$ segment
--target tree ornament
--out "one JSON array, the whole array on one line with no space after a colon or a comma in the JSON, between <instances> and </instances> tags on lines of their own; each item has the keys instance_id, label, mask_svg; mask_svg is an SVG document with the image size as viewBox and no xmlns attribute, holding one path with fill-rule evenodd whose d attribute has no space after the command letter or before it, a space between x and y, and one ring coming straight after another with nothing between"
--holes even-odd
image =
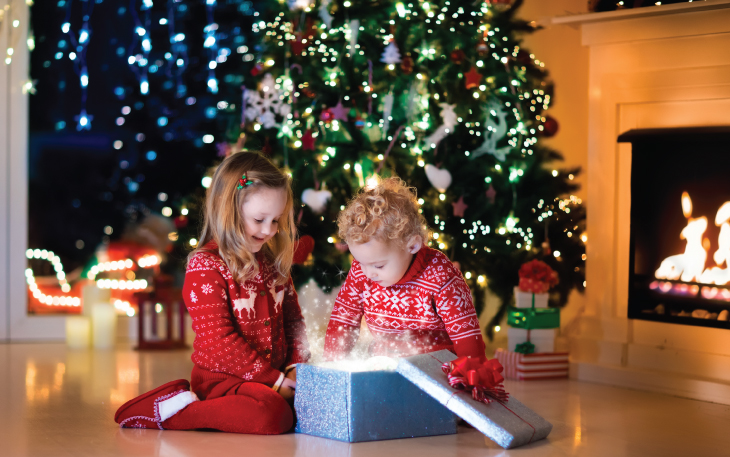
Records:
<instances>
[{"instance_id":1,"label":"tree ornament","mask_svg":"<svg viewBox=\"0 0 730 457\"><path fill-rule=\"evenodd\" d=\"M381 62L388 64L395 64L401 62L401 56L398 48L394 40L390 42L382 54L381 58Z\"/></svg>"},{"instance_id":2,"label":"tree ornament","mask_svg":"<svg viewBox=\"0 0 730 457\"><path fill-rule=\"evenodd\" d=\"M394 97L392 91L383 97L383 121L382 134L386 135L389 129L390 118L392 111L394 101Z\"/></svg>"},{"instance_id":3,"label":"tree ornament","mask_svg":"<svg viewBox=\"0 0 730 457\"><path fill-rule=\"evenodd\" d=\"M461 65L464 61L466 57L466 56L463 50L459 49L454 49L450 54L450 60L457 65Z\"/></svg>"},{"instance_id":4,"label":"tree ornament","mask_svg":"<svg viewBox=\"0 0 730 457\"><path fill-rule=\"evenodd\" d=\"M375 143L381 140L382 136L382 131L380 127L377 123L370 123L370 125L365 128L364 131L371 143Z\"/></svg>"},{"instance_id":5,"label":"tree ornament","mask_svg":"<svg viewBox=\"0 0 730 457\"><path fill-rule=\"evenodd\" d=\"M363 130L365 123L364 119L359 115L357 115L354 122L356 128L360 130Z\"/></svg>"},{"instance_id":6,"label":"tree ornament","mask_svg":"<svg viewBox=\"0 0 730 457\"><path fill-rule=\"evenodd\" d=\"M308 206L309 206L313 213L320 214L324 211L328 202L332 198L332 193L327 190L322 190L318 191L310 188L304 190L301 197L302 202Z\"/></svg>"},{"instance_id":7,"label":"tree ornament","mask_svg":"<svg viewBox=\"0 0 730 457\"><path fill-rule=\"evenodd\" d=\"M445 192L452 182L452 178L451 174L448 170L444 169L440 169L434 165L430 164L425 164L425 172L428 179L432 186L442 193Z\"/></svg>"},{"instance_id":8,"label":"tree ornament","mask_svg":"<svg viewBox=\"0 0 730 457\"><path fill-rule=\"evenodd\" d=\"M491 183L490 184L488 189L486 192L486 196L487 198L490 202L490 204L494 204L496 199L496 191Z\"/></svg>"},{"instance_id":9,"label":"tree ornament","mask_svg":"<svg viewBox=\"0 0 730 457\"><path fill-rule=\"evenodd\" d=\"M469 206L465 203L463 199L463 194L456 202L452 202L453 210L453 216L463 218L465 213L465 211L468 207Z\"/></svg>"},{"instance_id":10,"label":"tree ornament","mask_svg":"<svg viewBox=\"0 0 730 457\"><path fill-rule=\"evenodd\" d=\"M303 235L297 240L294 251L293 260L293 264L304 264L312 253L314 249L315 243L314 238L309 235Z\"/></svg>"},{"instance_id":11,"label":"tree ornament","mask_svg":"<svg viewBox=\"0 0 730 457\"><path fill-rule=\"evenodd\" d=\"M474 159L486 153L493 155L499 162L504 162L508 153L510 152L510 146L497 147L499 141L505 137L508 131L507 124L507 113L502 105L497 102L493 101L487 105L489 116L486 123L486 129L484 133L485 142L473 152L470 158ZM495 116L499 122L495 122Z\"/></svg>"},{"instance_id":12,"label":"tree ornament","mask_svg":"<svg viewBox=\"0 0 730 457\"><path fill-rule=\"evenodd\" d=\"M307 129L303 135L301 140L302 144L302 149L304 150L308 150L313 151L315 148L315 138L313 137L313 133L311 129Z\"/></svg>"},{"instance_id":13,"label":"tree ornament","mask_svg":"<svg viewBox=\"0 0 730 457\"><path fill-rule=\"evenodd\" d=\"M273 77L271 73L267 73L260 84L259 90L247 90L244 94L244 99L247 105L244 115L247 120L257 120L262 123L264 128L272 128L277 126L275 114L285 117L290 113L291 109L290 105L283 103L281 95L281 90L277 88Z\"/></svg>"},{"instance_id":14,"label":"tree ornament","mask_svg":"<svg viewBox=\"0 0 730 457\"><path fill-rule=\"evenodd\" d=\"M558 132L559 128L558 122L550 116L545 116L545 120L542 124L543 128L542 132L541 132L544 137L552 137Z\"/></svg>"},{"instance_id":15,"label":"tree ornament","mask_svg":"<svg viewBox=\"0 0 730 457\"><path fill-rule=\"evenodd\" d=\"M454 104L440 103L441 111L442 125L439 126L434 133L424 139L425 148L429 149L434 147L449 134L453 132L454 128L457 124L457 117L454 111L456 105Z\"/></svg>"},{"instance_id":16,"label":"tree ornament","mask_svg":"<svg viewBox=\"0 0 730 457\"><path fill-rule=\"evenodd\" d=\"M338 101L338 104L329 111L331 111L333 115L335 120L347 121L348 120L347 109L344 108L341 101Z\"/></svg>"},{"instance_id":17,"label":"tree ornament","mask_svg":"<svg viewBox=\"0 0 730 457\"><path fill-rule=\"evenodd\" d=\"M476 48L477 52L480 57L486 57L488 54L489 49L487 43L484 41L479 41L476 46Z\"/></svg>"},{"instance_id":18,"label":"tree ornament","mask_svg":"<svg viewBox=\"0 0 730 457\"><path fill-rule=\"evenodd\" d=\"M310 0L287 0L287 4L290 10L290 11L294 11L303 10L309 7L310 5Z\"/></svg>"},{"instance_id":19,"label":"tree ornament","mask_svg":"<svg viewBox=\"0 0 730 457\"><path fill-rule=\"evenodd\" d=\"M312 99L316 97L316 93L314 91L307 87L303 87L302 89L301 87L301 93L308 98Z\"/></svg>"},{"instance_id":20,"label":"tree ornament","mask_svg":"<svg viewBox=\"0 0 730 457\"><path fill-rule=\"evenodd\" d=\"M482 75L477 71L475 66L472 66L469 72L465 73L465 85L467 89L471 89L479 86L482 78Z\"/></svg>"},{"instance_id":21,"label":"tree ornament","mask_svg":"<svg viewBox=\"0 0 730 457\"><path fill-rule=\"evenodd\" d=\"M329 6L332 0L322 0L319 7L318 12L320 18L326 25L329 30L332 25L333 18L329 12Z\"/></svg>"},{"instance_id":22,"label":"tree ornament","mask_svg":"<svg viewBox=\"0 0 730 457\"><path fill-rule=\"evenodd\" d=\"M250 71L250 73L252 76L256 76L261 72L263 68L261 64L259 63L257 63Z\"/></svg>"},{"instance_id":23,"label":"tree ornament","mask_svg":"<svg viewBox=\"0 0 730 457\"><path fill-rule=\"evenodd\" d=\"M294 35L294 39L290 41L290 47L292 55L297 55L295 56L301 55L304 47L303 40L303 34L300 32L296 32Z\"/></svg>"},{"instance_id":24,"label":"tree ornament","mask_svg":"<svg viewBox=\"0 0 730 457\"><path fill-rule=\"evenodd\" d=\"M407 75L412 73L414 68L414 62L412 58L410 55L406 55L401 62L401 69L403 73Z\"/></svg>"},{"instance_id":25,"label":"tree ornament","mask_svg":"<svg viewBox=\"0 0 730 457\"><path fill-rule=\"evenodd\" d=\"M358 39L359 32L360 26L360 21L356 19L350 21L349 26L349 30L346 30L346 37L349 33L349 43L351 47L350 56L354 55Z\"/></svg>"},{"instance_id":26,"label":"tree ornament","mask_svg":"<svg viewBox=\"0 0 730 457\"><path fill-rule=\"evenodd\" d=\"M551 246L548 238L542 243L543 254L546 256L548 256L552 254Z\"/></svg>"},{"instance_id":27,"label":"tree ornament","mask_svg":"<svg viewBox=\"0 0 730 457\"><path fill-rule=\"evenodd\" d=\"M335 118L332 110L333 109L327 108L323 110L322 111L320 115L320 119L326 123L329 123Z\"/></svg>"}]
</instances>

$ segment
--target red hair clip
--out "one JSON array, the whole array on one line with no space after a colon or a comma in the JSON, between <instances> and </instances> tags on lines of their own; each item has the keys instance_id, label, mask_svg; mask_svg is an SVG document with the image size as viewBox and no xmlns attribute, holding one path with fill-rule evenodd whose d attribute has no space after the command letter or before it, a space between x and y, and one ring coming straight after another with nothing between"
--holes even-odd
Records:
<instances>
[{"instance_id":1,"label":"red hair clip","mask_svg":"<svg viewBox=\"0 0 730 457\"><path fill-rule=\"evenodd\" d=\"M244 186L247 186L253 184L253 182L247 178L245 174L238 180L239 182L239 186L238 184L237 189L243 189Z\"/></svg>"}]
</instances>

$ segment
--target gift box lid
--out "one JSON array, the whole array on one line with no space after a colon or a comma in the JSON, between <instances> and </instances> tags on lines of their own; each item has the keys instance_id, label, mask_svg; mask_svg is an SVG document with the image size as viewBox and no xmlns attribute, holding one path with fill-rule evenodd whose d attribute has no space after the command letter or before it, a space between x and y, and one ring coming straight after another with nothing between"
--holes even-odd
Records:
<instances>
[{"instance_id":1,"label":"gift box lid","mask_svg":"<svg viewBox=\"0 0 730 457\"><path fill-rule=\"evenodd\" d=\"M447 377L442 370L442 365L457 359L448 349L436 352L407 357L400 360L396 371L489 438L504 448L513 448L545 438L552 429L552 424L511 396L505 402L494 400L488 404L474 400L468 391L454 389L450 385Z\"/></svg>"}]
</instances>

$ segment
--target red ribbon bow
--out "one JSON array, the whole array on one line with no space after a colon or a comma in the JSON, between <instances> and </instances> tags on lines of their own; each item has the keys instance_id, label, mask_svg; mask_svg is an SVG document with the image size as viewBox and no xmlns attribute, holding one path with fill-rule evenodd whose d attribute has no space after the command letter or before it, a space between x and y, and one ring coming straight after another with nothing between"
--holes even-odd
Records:
<instances>
[{"instance_id":1,"label":"red ribbon bow","mask_svg":"<svg viewBox=\"0 0 730 457\"><path fill-rule=\"evenodd\" d=\"M501 373L504 369L497 359L485 360L469 357L461 357L451 362L443 364L442 369L447 376L451 387L461 390L471 390L473 399L486 404L490 403L493 399L504 402L508 400L509 395L504 389L503 383L504 379Z\"/></svg>"}]
</instances>

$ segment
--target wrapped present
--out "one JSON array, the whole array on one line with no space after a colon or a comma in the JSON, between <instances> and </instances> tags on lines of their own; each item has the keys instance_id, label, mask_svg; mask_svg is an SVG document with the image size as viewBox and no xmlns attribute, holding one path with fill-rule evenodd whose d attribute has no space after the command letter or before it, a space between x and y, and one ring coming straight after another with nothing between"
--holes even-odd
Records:
<instances>
[{"instance_id":1,"label":"wrapped present","mask_svg":"<svg viewBox=\"0 0 730 457\"><path fill-rule=\"evenodd\" d=\"M536 294L546 293L553 286L559 283L559 279L557 273L544 262L534 259L531 261L527 262L521 266L518 272L519 278L519 290L526 292Z\"/></svg>"},{"instance_id":2,"label":"wrapped present","mask_svg":"<svg viewBox=\"0 0 730 457\"><path fill-rule=\"evenodd\" d=\"M297 417L296 432L348 442L355 442L450 434L457 433L455 417L449 410L394 371L383 370L373 371L346 371L299 363L297 370L297 387L294 406Z\"/></svg>"},{"instance_id":3,"label":"wrapped present","mask_svg":"<svg viewBox=\"0 0 730 457\"><path fill-rule=\"evenodd\" d=\"M549 295L547 292L541 293L535 293L522 291L519 287L514 287L515 303L515 308L548 308L548 303Z\"/></svg>"},{"instance_id":4,"label":"wrapped present","mask_svg":"<svg viewBox=\"0 0 730 457\"><path fill-rule=\"evenodd\" d=\"M555 352L524 354L500 349L495 352L495 358L503 365L505 377L518 380L537 380L548 379L567 378L569 374L569 361L567 352Z\"/></svg>"},{"instance_id":5,"label":"wrapped present","mask_svg":"<svg viewBox=\"0 0 730 457\"><path fill-rule=\"evenodd\" d=\"M553 427L550 423L513 397L506 398L506 393L498 387L493 388L493 396L479 399L476 389L459 390L450 384L450 377L445 374L442 367L458 360L448 349L432 353L413 356L401 359L396 370L410 381L499 445L505 448L512 448L533 442L547 437ZM478 372L482 369L474 369L462 374L461 384L475 382L477 386L485 381L471 381L472 376L484 379Z\"/></svg>"},{"instance_id":6,"label":"wrapped present","mask_svg":"<svg viewBox=\"0 0 730 457\"><path fill-rule=\"evenodd\" d=\"M508 347L510 352L535 353L554 352L555 348L555 341L557 334L557 329L537 329L533 330L508 327ZM517 348L529 342L532 346L532 350L527 352L519 350Z\"/></svg>"},{"instance_id":7,"label":"wrapped present","mask_svg":"<svg viewBox=\"0 0 730 457\"><path fill-rule=\"evenodd\" d=\"M507 322L509 326L524 329L551 329L560 327L560 310L557 308L520 308L508 307L507 312Z\"/></svg>"}]
</instances>

